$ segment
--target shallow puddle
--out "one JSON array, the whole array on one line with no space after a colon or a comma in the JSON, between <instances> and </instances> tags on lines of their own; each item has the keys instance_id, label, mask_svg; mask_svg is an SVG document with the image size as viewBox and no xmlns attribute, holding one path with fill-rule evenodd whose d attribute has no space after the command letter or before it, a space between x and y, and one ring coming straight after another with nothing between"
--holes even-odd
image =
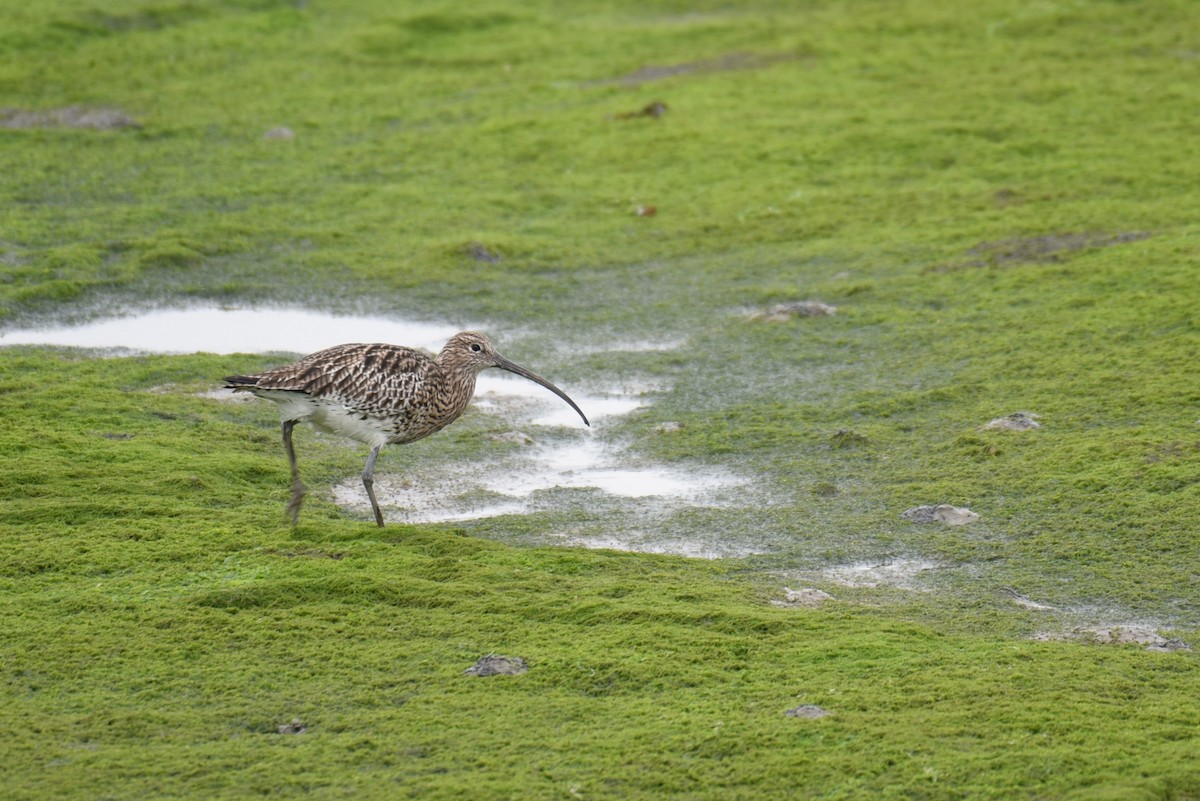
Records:
<instances>
[{"instance_id":1,"label":"shallow puddle","mask_svg":"<svg viewBox=\"0 0 1200 801\"><path fill-rule=\"evenodd\" d=\"M306 309L284 308L199 308L157 310L135 315L107 318L65 327L37 327L0 333L0 345L52 345L153 353L247 353L280 352L308 353L343 342L390 342L437 351L460 328L444 324L408 322L378 317L341 316Z\"/></svg>"},{"instance_id":2,"label":"shallow puddle","mask_svg":"<svg viewBox=\"0 0 1200 801\"><path fill-rule=\"evenodd\" d=\"M468 520L510 514L553 511L558 508L579 505L596 508L613 499L637 500L652 507L653 514L696 504L715 505L725 503L719 492L745 483L730 472L714 469L699 471L630 464L623 448L606 444L602 433L582 432L577 436L511 449L489 456L486 463L467 469L455 462L444 466L416 466L406 475L376 475L375 492L388 520L413 523ZM333 489L336 502L368 515L369 503L359 477L352 475ZM598 547L614 547L611 529ZM581 544L591 544L592 537L584 535L576 537ZM603 513L611 521L611 509ZM642 521L649 523L649 516L643 514Z\"/></svg>"}]
</instances>

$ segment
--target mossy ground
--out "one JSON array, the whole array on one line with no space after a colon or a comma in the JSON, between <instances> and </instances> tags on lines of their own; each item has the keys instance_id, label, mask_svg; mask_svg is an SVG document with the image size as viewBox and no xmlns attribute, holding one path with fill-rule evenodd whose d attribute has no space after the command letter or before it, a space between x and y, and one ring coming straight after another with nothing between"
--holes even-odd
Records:
<instances>
[{"instance_id":1,"label":"mossy ground","mask_svg":"<svg viewBox=\"0 0 1200 801\"><path fill-rule=\"evenodd\" d=\"M381 530L341 513L320 490L360 469L361 453L325 439L305 438L311 499L297 530L279 524L287 477L272 411L193 396L221 375L270 364L266 356L97 358L74 350L0 349L0 640L4 795L15 798L235 798L288 792L323 797L715 798L1194 798L1200 795L1200 665L1195 654L1027 640L1045 622L1146 620L1194 641L1200 626L1200 444L1195 272L1197 13L1190 2L975 3L968 9L931 2L487 4L77 2L3 3L0 108L118 108L140 128L0 128L0 318L10 324L117 303L310 299L447 319L485 319L563 341L535 363L565 386L655 376L671 387L618 431L647 459L730 465L755 479L754 509L692 512L677 523L768 542L768 556L724 562L499 544L553 533L571 513ZM773 608L784 573L887 556L922 556L946 567L927 593L835 590L841 601L813 610ZM486 456L476 418L387 459L397 467L456 450ZM672 353L570 356L570 345L620 335L684 340ZM983 519L962 529L915 526L897 517L906 507L944 501L972 507ZM809 296L838 305L836 317L753 323L744 311ZM533 667L520 677L470 678L461 671L490 651L525 657ZM1039 413L1046 428L1018 434L976 428L1013 410ZM1014 607L1000 592L1006 586L1065 611L1061 618ZM834 713L816 721L783 716L805 702ZM661 99L663 117L628 115ZM283 124L295 138L262 138ZM307 731L278 733L295 717Z\"/></svg>"}]
</instances>

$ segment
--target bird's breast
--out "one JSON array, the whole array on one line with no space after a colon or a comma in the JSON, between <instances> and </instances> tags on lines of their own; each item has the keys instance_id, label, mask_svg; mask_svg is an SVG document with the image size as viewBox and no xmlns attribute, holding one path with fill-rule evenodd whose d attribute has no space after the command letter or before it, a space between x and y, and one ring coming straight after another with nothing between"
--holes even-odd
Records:
<instances>
[{"instance_id":1,"label":"bird's breast","mask_svg":"<svg viewBox=\"0 0 1200 801\"><path fill-rule=\"evenodd\" d=\"M474 391L473 381L469 386L451 386L435 381L428 381L404 387L406 391L397 393L378 392L372 397L332 397L321 399L311 421L320 428L370 444L401 444L421 439L440 430L458 419L468 406Z\"/></svg>"}]
</instances>

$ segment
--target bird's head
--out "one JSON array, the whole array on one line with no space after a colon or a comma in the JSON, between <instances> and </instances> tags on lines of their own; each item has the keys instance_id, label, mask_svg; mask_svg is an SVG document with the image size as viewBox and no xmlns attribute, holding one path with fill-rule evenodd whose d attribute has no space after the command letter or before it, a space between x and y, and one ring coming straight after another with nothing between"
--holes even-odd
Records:
<instances>
[{"instance_id":1,"label":"bird's head","mask_svg":"<svg viewBox=\"0 0 1200 801\"><path fill-rule=\"evenodd\" d=\"M588 419L573 400L564 392L542 377L511 361L499 354L489 337L479 332L465 331L457 334L450 338L437 357L437 362L452 371L469 372L473 377L486 368L497 368L516 374L541 385L559 396L579 414L585 424L590 426Z\"/></svg>"}]
</instances>

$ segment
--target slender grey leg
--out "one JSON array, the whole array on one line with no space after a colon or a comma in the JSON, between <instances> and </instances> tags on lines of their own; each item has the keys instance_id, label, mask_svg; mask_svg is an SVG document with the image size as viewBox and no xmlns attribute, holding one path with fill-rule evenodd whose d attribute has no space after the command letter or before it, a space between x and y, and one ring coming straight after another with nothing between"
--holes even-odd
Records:
<instances>
[{"instance_id":1,"label":"slender grey leg","mask_svg":"<svg viewBox=\"0 0 1200 801\"><path fill-rule=\"evenodd\" d=\"M300 478L292 438L292 433L296 420L285 420L282 424L283 440L291 469L292 481L292 493L285 511L285 519L290 519L293 526L297 525L300 512L306 492L306 488Z\"/></svg>"},{"instance_id":2,"label":"slender grey leg","mask_svg":"<svg viewBox=\"0 0 1200 801\"><path fill-rule=\"evenodd\" d=\"M371 503L378 527L384 527L385 523L373 489L373 473L376 461L382 446L377 446L372 449L363 471L362 478L363 483Z\"/></svg>"}]
</instances>

